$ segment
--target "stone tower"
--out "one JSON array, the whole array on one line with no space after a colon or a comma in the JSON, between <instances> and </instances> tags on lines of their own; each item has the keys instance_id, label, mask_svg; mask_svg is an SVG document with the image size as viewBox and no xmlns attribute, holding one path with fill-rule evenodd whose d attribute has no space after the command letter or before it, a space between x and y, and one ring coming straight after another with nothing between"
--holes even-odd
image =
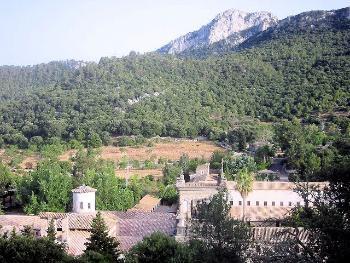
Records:
<instances>
[{"instance_id":1,"label":"stone tower","mask_svg":"<svg viewBox=\"0 0 350 263\"><path fill-rule=\"evenodd\" d=\"M77 213L84 213L95 212L95 193L97 190L88 186L84 185L82 185L72 190L73 196L73 207L72 212Z\"/></svg>"}]
</instances>

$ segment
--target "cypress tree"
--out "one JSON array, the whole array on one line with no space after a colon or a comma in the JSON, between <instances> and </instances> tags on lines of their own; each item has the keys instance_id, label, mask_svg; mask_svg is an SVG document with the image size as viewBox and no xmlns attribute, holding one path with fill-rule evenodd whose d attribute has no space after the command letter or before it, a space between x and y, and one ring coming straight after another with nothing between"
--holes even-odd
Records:
<instances>
[{"instance_id":1,"label":"cypress tree","mask_svg":"<svg viewBox=\"0 0 350 263\"><path fill-rule=\"evenodd\" d=\"M118 258L120 254L119 247L119 242L113 237L109 236L107 227L99 211L94 219L93 219L90 232L91 232L91 236L88 238L88 242L85 243L86 247L85 254L91 251L96 252L106 257L110 261L114 262L118 262L119 260Z\"/></svg>"},{"instance_id":2,"label":"cypress tree","mask_svg":"<svg viewBox=\"0 0 350 263\"><path fill-rule=\"evenodd\" d=\"M47 235L48 239L54 242L56 239L56 234L54 221L53 217L50 221L47 231Z\"/></svg>"}]
</instances>

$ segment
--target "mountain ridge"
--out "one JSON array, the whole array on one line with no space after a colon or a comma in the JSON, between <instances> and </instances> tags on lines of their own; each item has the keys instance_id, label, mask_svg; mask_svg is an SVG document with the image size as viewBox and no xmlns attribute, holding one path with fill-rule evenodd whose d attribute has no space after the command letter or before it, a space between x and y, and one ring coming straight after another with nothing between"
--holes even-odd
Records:
<instances>
[{"instance_id":1,"label":"mountain ridge","mask_svg":"<svg viewBox=\"0 0 350 263\"><path fill-rule=\"evenodd\" d=\"M156 51L160 53L178 54L189 49L206 47L221 40L227 39L231 36L231 41L233 45L237 45L255 33L262 31L273 25L278 21L277 17L266 11L254 12L250 13L235 9L230 9L218 14L213 20L196 31L190 32L173 40Z\"/></svg>"},{"instance_id":2,"label":"mountain ridge","mask_svg":"<svg viewBox=\"0 0 350 263\"><path fill-rule=\"evenodd\" d=\"M195 45L190 46L180 52L172 52L171 49L168 53L182 56L202 58L209 55L213 55L236 51L251 47L264 39L275 38L279 34L286 34L294 32L296 30L307 31L314 30L314 31L327 28L337 27L337 22L340 26L344 26L343 21L347 19L350 20L350 6L335 10L315 10L303 12L296 15L292 15L280 20L274 21L271 25L262 24L262 27L251 27L243 29L238 32L230 34L226 37L209 44L205 43L198 43ZM179 39L192 33L192 32L174 40L165 46L157 50L160 53L164 53L164 48ZM235 9L231 9L217 15L213 21L224 13ZM257 12L254 14L271 14L267 12L263 11L261 12ZM207 27L210 23L202 27Z\"/></svg>"}]
</instances>

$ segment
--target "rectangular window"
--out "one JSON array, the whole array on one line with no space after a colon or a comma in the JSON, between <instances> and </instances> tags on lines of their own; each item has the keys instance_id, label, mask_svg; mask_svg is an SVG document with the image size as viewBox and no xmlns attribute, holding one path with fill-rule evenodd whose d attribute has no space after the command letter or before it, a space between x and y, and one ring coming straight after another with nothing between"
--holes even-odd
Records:
<instances>
[{"instance_id":1,"label":"rectangular window","mask_svg":"<svg viewBox=\"0 0 350 263\"><path fill-rule=\"evenodd\" d=\"M247 206L250 206L250 201L247 201Z\"/></svg>"},{"instance_id":2,"label":"rectangular window","mask_svg":"<svg viewBox=\"0 0 350 263\"><path fill-rule=\"evenodd\" d=\"M241 206L242 205L242 201L239 201L239 205Z\"/></svg>"},{"instance_id":3,"label":"rectangular window","mask_svg":"<svg viewBox=\"0 0 350 263\"><path fill-rule=\"evenodd\" d=\"M272 206L275 206L275 201L272 201Z\"/></svg>"},{"instance_id":4,"label":"rectangular window","mask_svg":"<svg viewBox=\"0 0 350 263\"><path fill-rule=\"evenodd\" d=\"M289 202L289 206L292 206L292 202Z\"/></svg>"},{"instance_id":5,"label":"rectangular window","mask_svg":"<svg viewBox=\"0 0 350 263\"><path fill-rule=\"evenodd\" d=\"M233 205L233 201L230 201L230 205Z\"/></svg>"},{"instance_id":6,"label":"rectangular window","mask_svg":"<svg viewBox=\"0 0 350 263\"><path fill-rule=\"evenodd\" d=\"M283 202L280 202L280 206L283 206Z\"/></svg>"},{"instance_id":7,"label":"rectangular window","mask_svg":"<svg viewBox=\"0 0 350 263\"><path fill-rule=\"evenodd\" d=\"M259 201L256 201L256 206L259 206Z\"/></svg>"},{"instance_id":8,"label":"rectangular window","mask_svg":"<svg viewBox=\"0 0 350 263\"><path fill-rule=\"evenodd\" d=\"M88 203L88 209L91 209L91 205L92 204Z\"/></svg>"},{"instance_id":9,"label":"rectangular window","mask_svg":"<svg viewBox=\"0 0 350 263\"><path fill-rule=\"evenodd\" d=\"M267 206L267 201L264 201L264 206Z\"/></svg>"},{"instance_id":10,"label":"rectangular window","mask_svg":"<svg viewBox=\"0 0 350 263\"><path fill-rule=\"evenodd\" d=\"M83 209L83 202L80 202L80 209Z\"/></svg>"}]
</instances>

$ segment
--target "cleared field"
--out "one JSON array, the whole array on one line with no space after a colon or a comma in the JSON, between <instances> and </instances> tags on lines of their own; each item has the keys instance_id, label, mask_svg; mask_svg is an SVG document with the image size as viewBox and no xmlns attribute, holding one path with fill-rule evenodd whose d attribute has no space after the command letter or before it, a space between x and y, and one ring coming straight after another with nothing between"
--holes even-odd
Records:
<instances>
[{"instance_id":1,"label":"cleared field","mask_svg":"<svg viewBox=\"0 0 350 263\"><path fill-rule=\"evenodd\" d=\"M174 141L172 142L168 142L156 143L151 147L144 146L136 147L123 147L107 146L102 148L101 154L101 158L116 161L121 159L125 156L130 159L137 160L146 160L152 158L154 159L165 158L169 160L175 160L179 159L182 154L188 154L190 158L203 158L208 160L211 156L214 151L223 151L223 149L216 145L212 142L206 141Z\"/></svg>"},{"instance_id":2,"label":"cleared field","mask_svg":"<svg viewBox=\"0 0 350 263\"><path fill-rule=\"evenodd\" d=\"M100 158L114 161L118 161L125 157L130 160L137 160L142 161L151 159L156 160L160 158L171 160L178 160L182 154L188 154L190 158L202 158L209 160L214 151L224 151L224 149L209 141L177 141L168 141L155 143L152 147L144 146L133 147L129 146L127 147L105 146L101 148ZM123 177L127 176L128 178L134 174L137 174L142 177L146 176L150 174L156 177L162 176L162 172L161 169L152 169L148 170L130 170L127 175L125 170L116 170L116 175ZM21 169L28 170L35 169L40 159L39 155L35 154L30 156L25 156L19 165ZM59 158L62 161L68 161L76 154L77 150L69 150L62 154ZM0 156L6 163L12 159L6 155L4 150L0 148Z\"/></svg>"},{"instance_id":3,"label":"cleared field","mask_svg":"<svg viewBox=\"0 0 350 263\"><path fill-rule=\"evenodd\" d=\"M21 167L19 168L26 169L30 169L28 170L34 169L36 168L39 161L40 161L40 157L38 156L30 156L28 157L27 157L23 160L19 166Z\"/></svg>"},{"instance_id":4,"label":"cleared field","mask_svg":"<svg viewBox=\"0 0 350 263\"><path fill-rule=\"evenodd\" d=\"M117 169L115 170L115 174L118 178L119 177L126 179L128 179L132 176L135 175L139 177L145 177L149 175L151 175L156 178L159 178L163 176L162 171L162 169L149 169L145 170L137 169L133 169L128 171L125 169Z\"/></svg>"},{"instance_id":5,"label":"cleared field","mask_svg":"<svg viewBox=\"0 0 350 263\"><path fill-rule=\"evenodd\" d=\"M1 161L11 166L11 168L17 168L25 170L30 170L36 168L37 164L40 160L40 158L37 154L33 154L29 155L22 150L11 151L11 154L7 153L5 149L0 149L0 163Z\"/></svg>"}]
</instances>

